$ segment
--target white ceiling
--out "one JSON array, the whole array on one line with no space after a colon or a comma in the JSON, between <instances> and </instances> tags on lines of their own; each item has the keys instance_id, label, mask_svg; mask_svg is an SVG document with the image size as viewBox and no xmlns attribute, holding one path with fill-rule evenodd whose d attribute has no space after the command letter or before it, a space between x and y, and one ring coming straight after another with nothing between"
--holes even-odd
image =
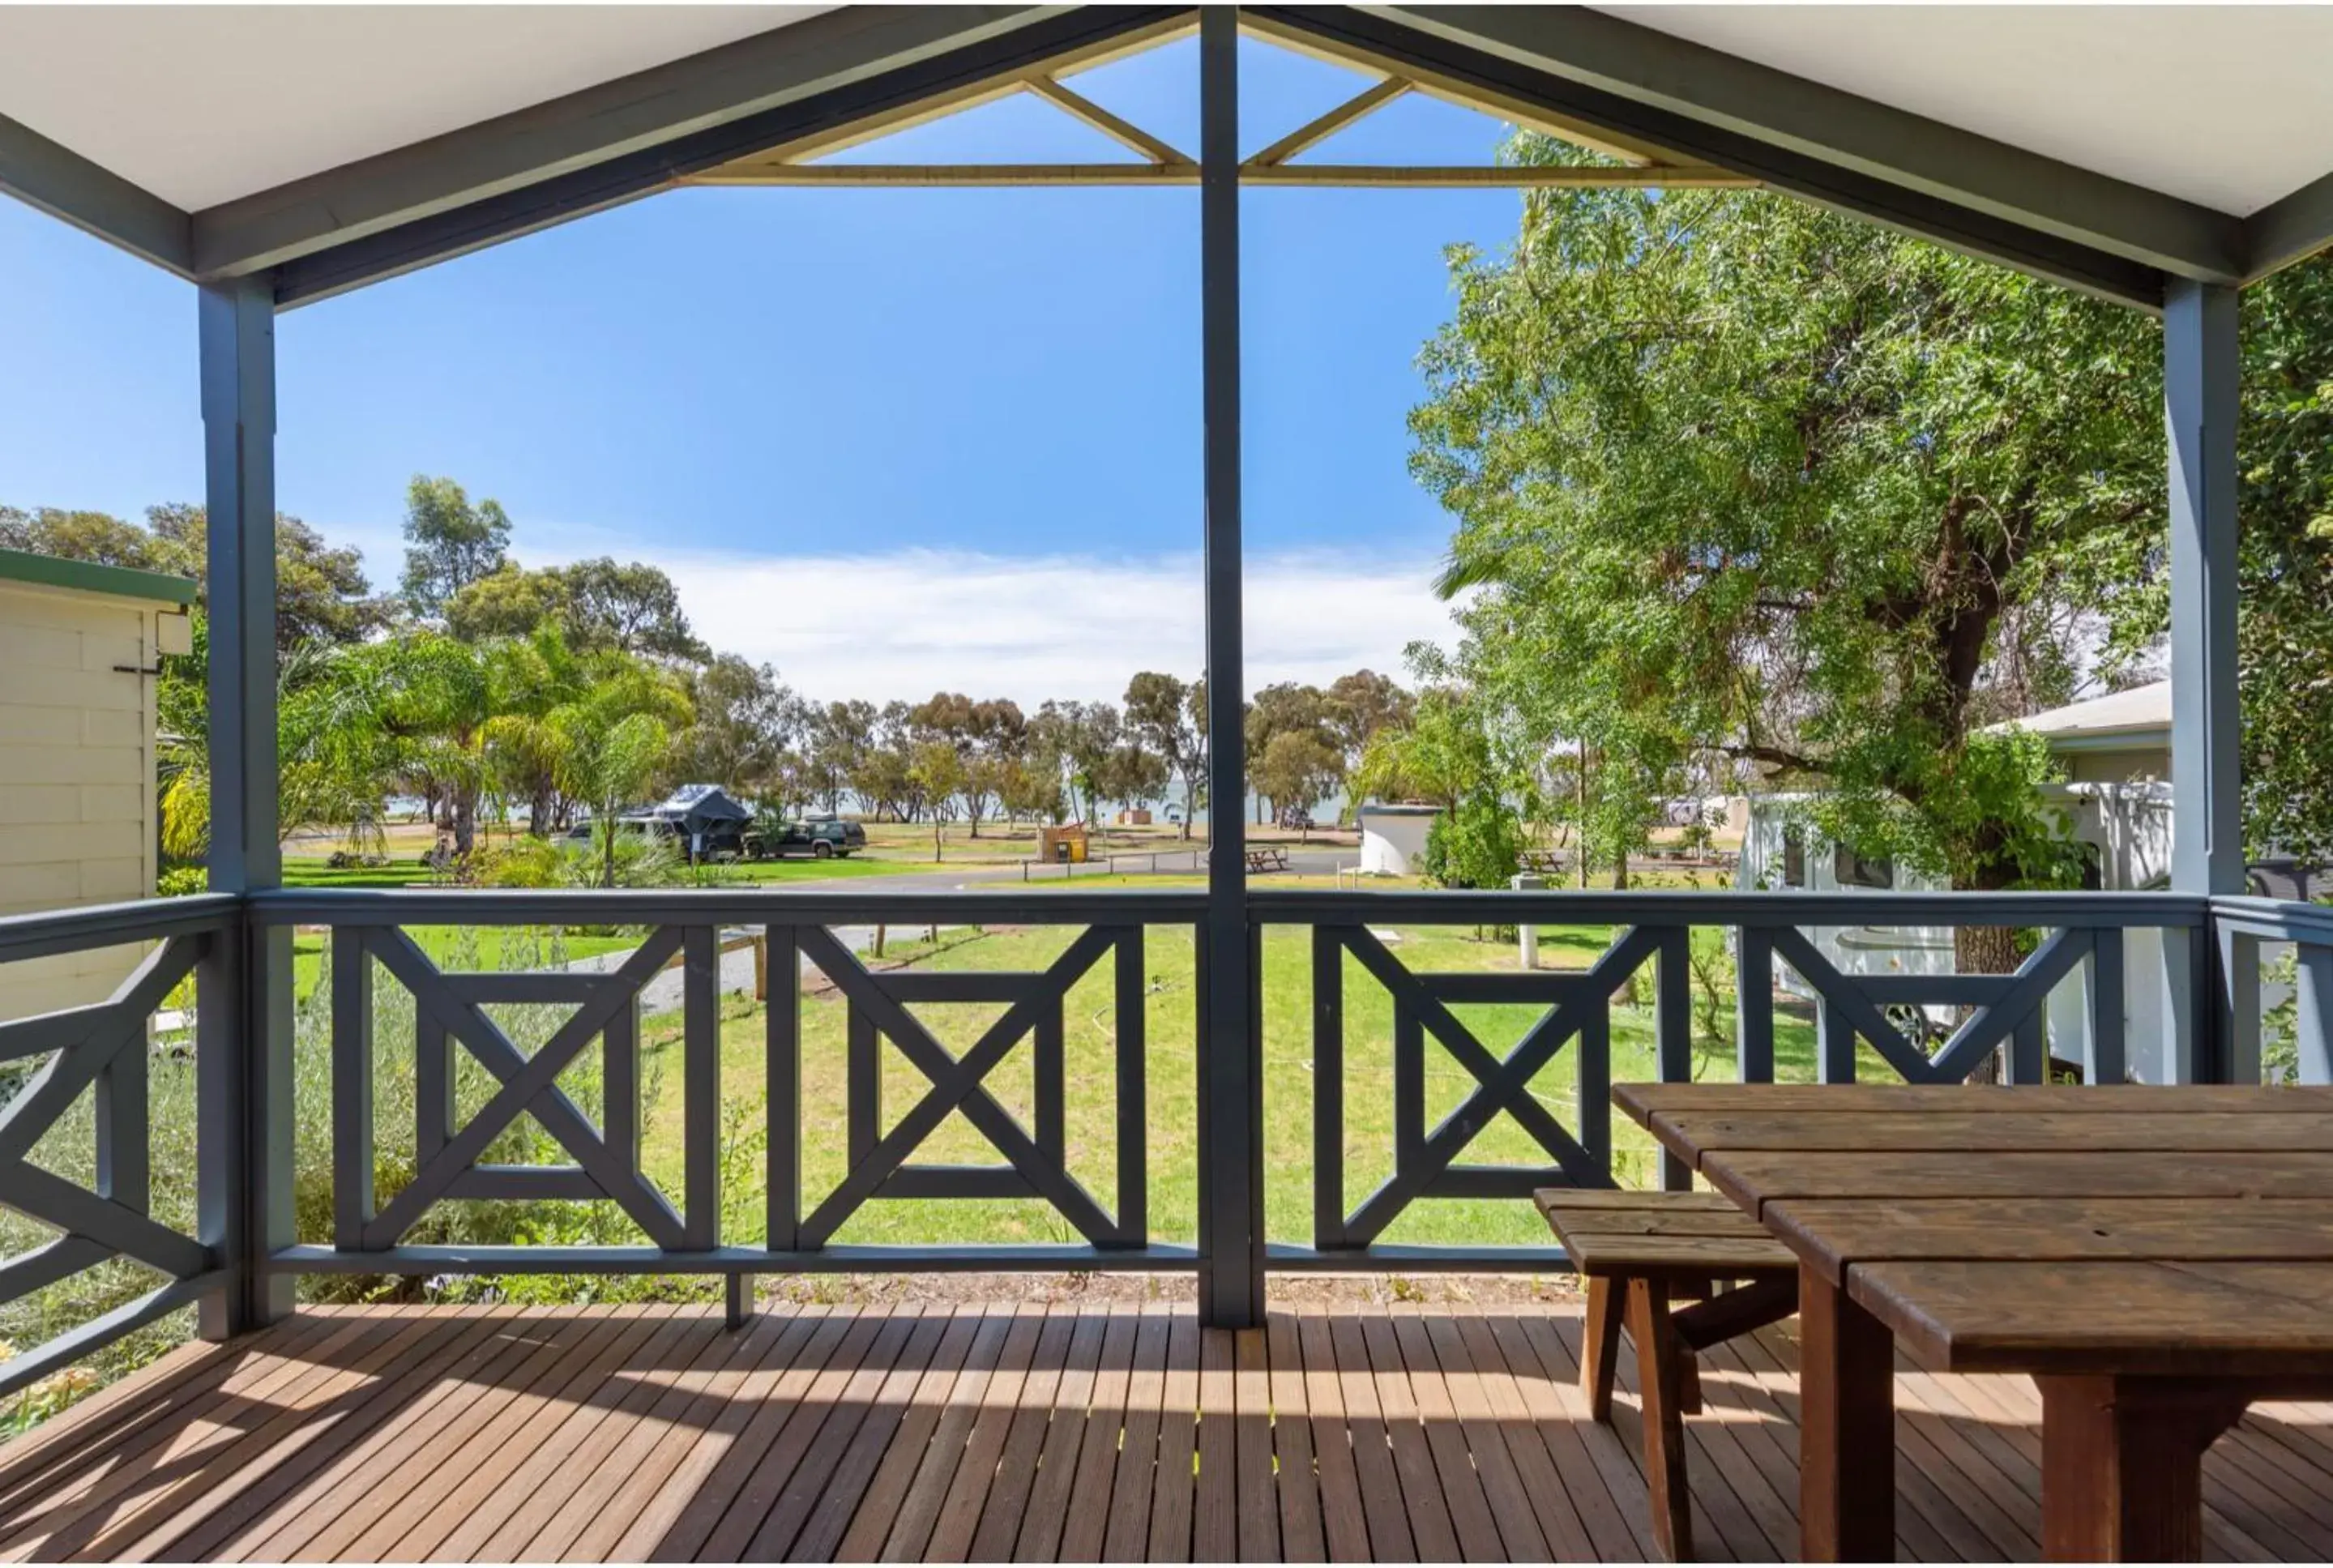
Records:
<instances>
[{"instance_id":1,"label":"white ceiling","mask_svg":"<svg viewBox=\"0 0 2333 1568\"><path fill-rule=\"evenodd\" d=\"M1632 22L2235 216L2246 216L2333 169L2333 5L1620 5L1597 7Z\"/></svg>"},{"instance_id":2,"label":"white ceiling","mask_svg":"<svg viewBox=\"0 0 2333 1568\"><path fill-rule=\"evenodd\" d=\"M0 111L184 209L200 209L765 31L827 8L821 5L0 5Z\"/></svg>"},{"instance_id":3,"label":"white ceiling","mask_svg":"<svg viewBox=\"0 0 2333 1568\"><path fill-rule=\"evenodd\" d=\"M825 5L0 5L0 111L181 207L197 210L796 21ZM1633 22L2234 215L2248 215L2333 168L2333 6L1625 5L1602 7Z\"/></svg>"}]
</instances>

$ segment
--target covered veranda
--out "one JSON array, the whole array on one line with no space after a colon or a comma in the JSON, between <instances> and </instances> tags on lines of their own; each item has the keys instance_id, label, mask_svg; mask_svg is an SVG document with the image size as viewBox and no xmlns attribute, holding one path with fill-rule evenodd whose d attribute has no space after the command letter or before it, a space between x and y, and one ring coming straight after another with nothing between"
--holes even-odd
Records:
<instances>
[{"instance_id":1,"label":"covered veranda","mask_svg":"<svg viewBox=\"0 0 2333 1568\"><path fill-rule=\"evenodd\" d=\"M1823 1078L1852 1077L1858 1041L1907 1081L1954 1082L2000 1050L2014 1081L2040 1078L2052 993L2086 999L2085 1081L2124 1079L2123 932L2160 930L2172 966L2167 1083L2258 1082L2261 943L2295 943L2300 1078L2328 1083L2333 921L2315 907L2243 897L2235 641L2237 291L2333 241L2333 117L2322 114L2323 17L2314 11L1599 11L1579 7L852 7L722 12L326 12L48 10L0 14L0 188L193 283L207 449L213 891L189 899L0 919L0 962L139 941L152 956L110 1003L0 1026L0 1053L44 1063L0 1116L0 1201L55 1227L61 1239L0 1269L11 1297L117 1255L157 1270L156 1290L0 1365L0 1392L19 1390L170 1312L198 1311L203 1338L0 1454L0 1550L41 1556L1627 1556L1648 1547L1631 1400L1604 1428L1574 1406L1578 1318L1561 1303L1280 1309L1272 1275L1560 1273L1560 1251L1397 1246L1382 1237L1416 1203L1523 1203L1536 1188L1611 1184L1610 1000L1640 970L1651 982L1661 1078L1693 1076L1684 945L1695 927L1723 927L1740 956L1742 1077L1772 1079L1777 963L1820 996ZM1250 890L1236 813L1220 821L1203 893L322 892L283 889L275 793L274 317L408 271L683 185L1195 184L1203 301L1206 645L1214 798L1243 799L1239 221L1243 189L1296 183L1419 187L1585 180L1763 187L1837 207L2161 316L2164 334L2176 817L2170 890L2111 895L1359 894ZM781 974L807 958L848 998L862 1040L929 1088L897 1122L854 1102L843 1180L805 1189L799 1008L773 995L761 1081L768 1199L758 1234L725 1234L717 946L734 927L762 930ZM1905 1367L1896 1375L1896 1547L1915 1557L2020 1557L2039 1547L2036 1407L2022 1380ZM1800 1553L1795 1338L1774 1328L1709 1352L1705 1413L1688 1423L1702 1549L1745 1559ZM2204 1548L2231 1557L2319 1557L2329 1550L2322 1407L2257 1404L2205 1463ZM1262 931L1311 930L1316 1170L1311 1236L1268 1234L1256 972ZM641 1174L637 1144L570 1099L560 1078L587 1045L636 1042L638 988L676 957L685 967L686 1174L670 1193ZM522 1273L719 1275L728 1310L299 1309L302 1275ZM1609 153L1592 171L1350 168L1303 154L1397 91L1440 94ZM1129 149L1119 164L968 169L817 162L888 130L1018 91L1037 93ZM1003 1304L750 1311L756 1276L964 1272L1167 1275L1189 1305ZM144 1163L146 1017L189 976L196 982L201 1203L191 1233L154 1218ZM332 1192L329 1231L301 1232L293 1193L293 927L331 929ZM413 996L425 1073L474 1060L499 1086L466 1124L424 1095L410 1182L375 1192L374 987ZM1410 972L1377 928L1529 919L1609 921L1626 931L1586 976L1455 976ZM1840 974L1799 932L1839 920L2036 928L2049 934L2017 976L1867 978ZM938 978L870 972L830 931L871 922L1027 923L1076 933L1046 970ZM605 976L442 973L402 932L421 924L639 926L652 934ZM1395 998L1395 1171L1371 1192L1346 1192L1344 994L1360 984ZM869 1247L835 1239L869 1201L1039 1198L1077 1239L1041 1246ZM637 1224L634 1246L464 1249L408 1240L438 1203L605 1198ZM1115 1141L1104 1171L1072 1171L1062 1120L1061 1011L1089 972L1116 982ZM1079 68L1197 33L1200 144L1179 150L1064 84ZM1242 127L1236 68L1242 31L1363 72L1353 102L1307 127ZM1148 1206L1145 1107L1166 1093L1196 1099L1199 1198L1192 1235L1162 1237ZM1145 930L1196 933L1195 1036L1146 1038ZM33 1142L86 1098L97 1105L101 1179L82 1190L30 1163ZM1439 1125L1402 1086L1428 1049L1454 1056L1476 1084ZM1512 1051L1478 1041L1450 1008L1494 998L1548 1009ZM1496 1116L1520 1121L1546 1157L1530 1167L1466 1163L1466 1146ZM993 1166L917 1163L917 1147L959 1111L997 1151ZM483 1157L520 1116L542 1122L572 1162L516 1169ZM1885 1008L1923 1003L1968 1010L1933 1053L1891 1026ZM531 1054L485 1011L513 1002L575 1009ZM914 1008L962 1001L1004 1009L976 1039L942 1042ZM1025 1124L984 1082L1026 1040L1038 1089ZM1528 1089L1560 1050L1578 1070L1578 1115L1565 1126ZM446 89L417 102L411 71L442 72Z\"/></svg>"}]
</instances>

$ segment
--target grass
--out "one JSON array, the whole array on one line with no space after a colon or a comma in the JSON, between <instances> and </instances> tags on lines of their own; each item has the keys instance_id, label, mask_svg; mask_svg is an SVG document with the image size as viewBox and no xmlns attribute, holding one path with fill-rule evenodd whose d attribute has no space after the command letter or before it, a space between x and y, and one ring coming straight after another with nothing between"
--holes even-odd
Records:
<instances>
[{"instance_id":1,"label":"grass","mask_svg":"<svg viewBox=\"0 0 2333 1568\"><path fill-rule=\"evenodd\" d=\"M680 886L753 887L898 874L931 869L902 861L854 856L821 861L806 857L771 861L726 863L682 870ZM457 886L407 856L384 866L333 868L323 856L285 856L284 880L286 887L313 889Z\"/></svg>"},{"instance_id":2,"label":"grass","mask_svg":"<svg viewBox=\"0 0 2333 1568\"><path fill-rule=\"evenodd\" d=\"M497 972L566 963L637 948L640 939L638 934L609 935L544 931L529 928L475 928L424 925L403 928L406 932L440 968L474 968ZM315 991L323 975L329 938L321 930L304 927L295 932L293 943L294 995L304 998Z\"/></svg>"}]
</instances>

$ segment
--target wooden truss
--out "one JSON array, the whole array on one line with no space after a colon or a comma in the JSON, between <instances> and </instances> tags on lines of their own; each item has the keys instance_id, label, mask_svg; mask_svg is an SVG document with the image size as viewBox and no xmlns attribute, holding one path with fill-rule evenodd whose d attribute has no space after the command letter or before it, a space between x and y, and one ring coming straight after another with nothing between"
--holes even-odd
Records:
<instances>
[{"instance_id":1,"label":"wooden truss","mask_svg":"<svg viewBox=\"0 0 2333 1568\"><path fill-rule=\"evenodd\" d=\"M1448 83L1393 71L1370 59L1339 56L1339 63L1387 72L1378 82L1241 162L1241 182L1259 186L1396 188L1565 188L1753 187L1758 181L1729 170L1671 158L1654 149L1499 101ZM1017 164L911 165L811 161L850 144L830 139L804 142L761 152L684 178L683 184L722 187L973 188L1070 186L1197 186L1202 173L1196 159L1064 85L1058 77L1067 65L1060 62L946 104L949 114L1018 91L1033 95L1138 155L1141 161ZM1607 164L1571 166L1396 166L1291 162L1294 158L1413 91L1540 129L1616 159ZM1180 34L1170 32L1141 41L1144 48ZM886 123L880 134L905 128L903 123ZM1285 45L1294 40L1266 34Z\"/></svg>"}]
</instances>

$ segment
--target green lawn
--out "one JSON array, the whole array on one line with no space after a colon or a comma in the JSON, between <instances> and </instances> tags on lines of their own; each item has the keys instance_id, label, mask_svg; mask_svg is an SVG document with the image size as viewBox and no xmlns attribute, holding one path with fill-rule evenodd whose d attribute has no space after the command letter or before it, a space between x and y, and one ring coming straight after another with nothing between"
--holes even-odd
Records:
<instances>
[{"instance_id":1,"label":"green lawn","mask_svg":"<svg viewBox=\"0 0 2333 1568\"><path fill-rule=\"evenodd\" d=\"M334 868L328 864L329 856L286 856L283 861L284 886L297 888L375 888L431 885L437 879L432 869L408 857L401 857L384 866Z\"/></svg>"},{"instance_id":2,"label":"green lawn","mask_svg":"<svg viewBox=\"0 0 2333 1568\"><path fill-rule=\"evenodd\" d=\"M440 969L499 971L545 968L615 951L628 951L639 944L638 935L584 935L532 928L484 928L424 925L403 928ZM304 928L295 932L293 943L294 995L304 998L315 989L322 976L328 938L321 931Z\"/></svg>"},{"instance_id":3,"label":"green lawn","mask_svg":"<svg viewBox=\"0 0 2333 1568\"><path fill-rule=\"evenodd\" d=\"M1188 1242L1195 1236L1196 1169L1193 941L1187 930L1155 928L1146 934L1150 1220L1155 1237ZM1263 947L1267 1219L1273 1240L1311 1239L1313 1062L1309 930L1272 928ZM1070 991L1064 1013L1069 1165L1106 1208L1115 1206L1112 967L1107 957ZM1349 958L1346 969L1346 1208L1355 1206L1391 1171L1391 1006L1385 992ZM887 1201L864 1206L836 1239L856 1243L1069 1242L1079 1237L1039 1200ZM811 991L802 1004L802 1176L807 1208L845 1173L845 1006L836 996ZM1524 1202L1426 1201L1412 1206L1381 1238L1388 1242L1545 1244L1544 1227ZM894 946L892 958L930 971L1041 969L1070 942L1073 928L944 933L938 945ZM725 1111L734 1136L755 1137L763 1106L763 1009L744 998L729 998L723 1024ZM648 1077L663 1086L651 1108L643 1152L648 1170L671 1192L679 1190L681 1121L677 1015L651 1022ZM1412 970L1491 969L1515 964L1512 942L1478 939L1469 928L1400 927L1394 952ZM1612 1008L1612 1082L1655 1076L1650 1008L1618 1000ZM760 1150L734 1164L726 1228L734 1240L760 1235ZM1539 1008L1513 1005L1456 1009L1487 1047L1503 1055L1538 1016ZM960 1116L951 1116L917 1155L920 1161L997 1163L995 1152ZM946 1046L962 1052L1002 1006L922 1005L916 1011ZM1581 968L1608 943L1607 928L1547 927L1541 947L1543 966ZM1466 1151L1466 1162L1544 1163L1526 1133L1502 1116ZM1430 1121L1455 1108L1474 1081L1428 1037L1426 1089ZM1567 1045L1532 1087L1562 1124L1576 1127L1575 1047ZM989 1078L989 1088L1026 1124L1031 1117L1031 1053L1024 1040ZM1625 1183L1649 1185L1656 1169L1650 1139L1615 1112L1615 1162ZM1777 1016L1778 1076L1812 1077L1812 1028L1801 1015ZM906 1060L887 1045L883 1060L885 1126L911 1107L927 1084ZM1696 1074L1723 1080L1734 1073L1731 1039L1696 1054ZM1730 1035L1733 1005L1727 993L1721 1015Z\"/></svg>"},{"instance_id":4,"label":"green lawn","mask_svg":"<svg viewBox=\"0 0 2333 1568\"><path fill-rule=\"evenodd\" d=\"M931 866L856 856L821 861L807 858L710 865L680 871L678 884L684 886L749 887L895 874L931 870ZM332 868L325 856L285 856L284 884L295 888L383 888L452 886L410 856L399 856L386 866Z\"/></svg>"}]
</instances>

